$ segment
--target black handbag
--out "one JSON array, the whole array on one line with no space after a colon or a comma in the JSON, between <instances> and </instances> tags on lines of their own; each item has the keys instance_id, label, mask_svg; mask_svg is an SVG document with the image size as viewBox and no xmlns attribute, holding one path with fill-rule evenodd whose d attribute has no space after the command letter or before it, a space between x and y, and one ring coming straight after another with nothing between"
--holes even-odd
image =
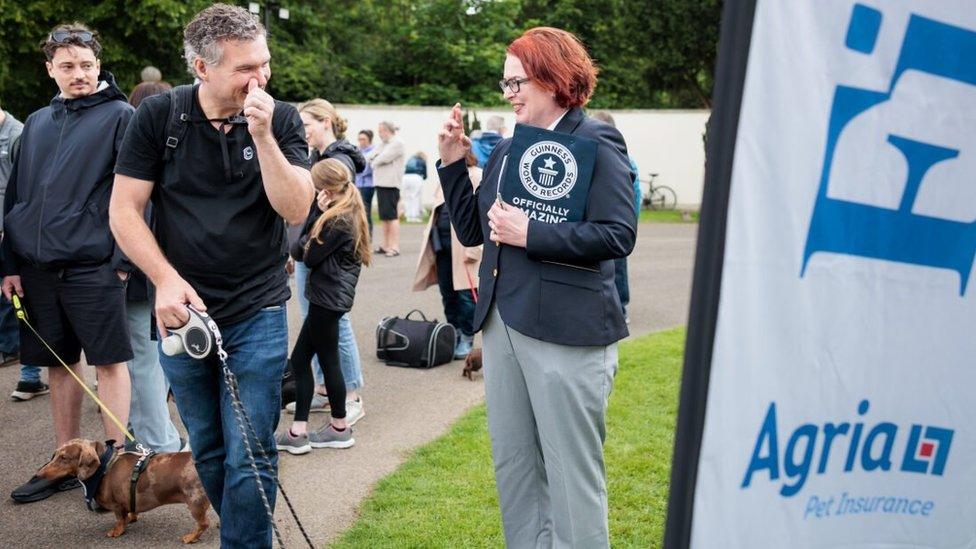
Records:
<instances>
[{"instance_id":1,"label":"black handbag","mask_svg":"<svg viewBox=\"0 0 976 549\"><path fill-rule=\"evenodd\" d=\"M456 332L454 327L450 324L433 320L429 321L420 310L412 310L404 318L396 317L384 317L379 323L376 330L377 350L377 357L388 365L416 368L429 368L450 362L453 358L456 341ZM410 318L415 313L419 314L420 320Z\"/></svg>"}]
</instances>

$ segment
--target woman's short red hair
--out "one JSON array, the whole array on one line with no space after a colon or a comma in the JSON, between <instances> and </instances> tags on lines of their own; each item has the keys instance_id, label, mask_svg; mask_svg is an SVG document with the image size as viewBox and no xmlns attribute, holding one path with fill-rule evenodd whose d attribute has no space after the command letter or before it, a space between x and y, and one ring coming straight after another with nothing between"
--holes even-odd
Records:
<instances>
[{"instance_id":1,"label":"woman's short red hair","mask_svg":"<svg viewBox=\"0 0 976 549\"><path fill-rule=\"evenodd\" d=\"M519 59L526 71L526 75L542 88L554 93L556 103L563 108L583 106L587 104L595 88L598 70L582 44L576 36L566 31L550 27L536 27L526 31L508 46L507 53Z\"/></svg>"}]
</instances>

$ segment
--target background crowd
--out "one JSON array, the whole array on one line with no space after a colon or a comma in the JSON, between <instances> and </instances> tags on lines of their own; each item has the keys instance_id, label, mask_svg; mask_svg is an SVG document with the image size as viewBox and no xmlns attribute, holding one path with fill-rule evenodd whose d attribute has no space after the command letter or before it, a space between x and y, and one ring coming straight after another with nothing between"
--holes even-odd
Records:
<instances>
[{"instance_id":1,"label":"background crowd","mask_svg":"<svg viewBox=\"0 0 976 549\"><path fill-rule=\"evenodd\" d=\"M431 211L421 202L429 164L423 152L408 157L394 121L358 130L355 146L346 139L349 123L328 99L313 98L295 107L273 99L264 89L271 76L263 29L242 9L218 4L201 12L186 28L186 59L200 84L172 88L155 67L146 67L128 97L102 65L99 35L80 22L55 27L42 45L48 72L61 92L22 126L6 111L0 123L5 167L2 254L5 362L22 362L22 375L11 397L24 401L51 392L56 444L80 437L82 358L95 369L106 438L122 447L137 441L162 453L188 448L168 414L167 394L172 391L188 431L196 465L215 510L238 509L224 521L221 538L232 545L246 538L246 518L258 509L238 497L243 470L236 436L220 425L224 404L205 401L221 385L188 357L159 355L155 339L185 321L184 302L209 313L225 327L226 343L238 365L242 399L249 400L259 432L278 424L274 369L286 362L264 338L288 341L283 308L288 289L279 282L294 272L305 318L288 364L296 383L296 401L282 404L295 419L274 438L278 449L302 455L316 448L347 448L355 444L352 426L365 415L362 368L348 315L354 304L359 273L377 256L400 256L400 218L421 223L429 212L412 289L439 288L446 318L457 328L453 357L464 358L471 352L476 331L486 327L486 346L497 349L522 337L503 360L490 351L489 417L497 460L523 447L500 442L508 429L525 430L524 421L562 416L578 404L591 411L578 434L556 445L582 480L579 502L560 500L558 537L589 513L589 498L602 492L602 514L590 516L587 537L606 539L606 502L602 468L603 416L616 365L615 342L626 335L624 291L578 293L573 303L535 288L539 272L571 286L594 283L557 265L625 260L636 238L636 170L626 160L626 146L607 115L599 123L582 112L596 82L596 68L575 36L553 28L529 31L510 46L500 87L520 123L583 135L601 142L587 215L602 222L535 226L543 241L529 242L525 213L496 202L487 214L474 200L486 171L492 197L498 193L505 126L501 117L488 118L484 131L466 137L457 104L440 135L440 163ZM596 369L609 380L583 394L586 383L558 387L514 385L512 369L563 367L566 381ZM503 463L496 463L506 529L513 544L526 500ZM34 502L79 485L75 478L46 479L34 476L10 494L18 503ZM566 92L540 70L547 48L563 48L574 56L559 68L579 85ZM543 409L523 412L525 390L554 397ZM24 297L33 326L15 321L9 301ZM307 425L311 411L329 412L330 422L315 431ZM285 263L265 251L286 239L291 258ZM207 33L222 33L233 53L207 51L217 43ZM374 199L383 237L372 238L371 212ZM613 281L612 268L583 269ZM499 257L507 254L507 277L498 276ZM264 470L262 480L274 501L274 485ZM310 207L300 194L315 187ZM544 428L546 438L561 430L554 424ZM41 380L40 367L48 367L48 385ZM529 453L548 452L534 441ZM222 199L214 211L211 193ZM215 250L217 237L229 245ZM626 286L626 270L616 281Z\"/></svg>"}]
</instances>

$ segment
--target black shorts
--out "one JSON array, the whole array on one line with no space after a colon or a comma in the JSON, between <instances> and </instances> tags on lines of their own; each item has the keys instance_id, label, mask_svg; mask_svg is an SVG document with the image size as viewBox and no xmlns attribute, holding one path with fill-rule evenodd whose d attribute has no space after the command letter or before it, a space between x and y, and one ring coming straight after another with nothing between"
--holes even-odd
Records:
<instances>
[{"instance_id":1,"label":"black shorts","mask_svg":"<svg viewBox=\"0 0 976 549\"><path fill-rule=\"evenodd\" d=\"M105 264L98 266L74 267L61 270L39 270L29 266L23 266L20 273L24 296L23 301L29 321L52 349L69 365L79 362L81 350L84 350L87 364L97 366L125 362L133 359L125 305L125 285L110 265ZM23 364L52 367L59 365L58 361L30 329L20 322L20 359Z\"/></svg>"},{"instance_id":2,"label":"black shorts","mask_svg":"<svg viewBox=\"0 0 976 549\"><path fill-rule=\"evenodd\" d=\"M375 187L377 196L378 210L380 220L385 221L394 220L399 218L398 208L398 204L400 196L400 190L397 188L379 187Z\"/></svg>"}]
</instances>

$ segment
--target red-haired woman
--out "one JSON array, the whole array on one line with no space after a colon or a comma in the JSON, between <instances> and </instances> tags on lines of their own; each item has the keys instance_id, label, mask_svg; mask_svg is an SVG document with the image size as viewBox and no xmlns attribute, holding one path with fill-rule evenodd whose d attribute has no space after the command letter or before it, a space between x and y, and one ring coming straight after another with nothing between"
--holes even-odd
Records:
<instances>
[{"instance_id":1,"label":"red-haired woman","mask_svg":"<svg viewBox=\"0 0 976 549\"><path fill-rule=\"evenodd\" d=\"M617 342L628 334L615 286L613 259L629 255L637 238L633 190L625 142L617 130L584 114L583 109L595 87L597 70L581 43L572 34L553 28L532 28L508 46L501 89L514 110L517 123L593 139L599 144L583 221L550 224L530 219L516 206L496 203L496 194L511 142L505 139L494 149L486 165L481 186L473 191L463 159L471 144L464 133L458 104L439 134L439 176L455 231L464 247L485 243L474 329L483 329L486 397L494 463L507 545L511 547L608 547L607 496L603 451L606 407L617 365Z\"/></svg>"}]
</instances>

